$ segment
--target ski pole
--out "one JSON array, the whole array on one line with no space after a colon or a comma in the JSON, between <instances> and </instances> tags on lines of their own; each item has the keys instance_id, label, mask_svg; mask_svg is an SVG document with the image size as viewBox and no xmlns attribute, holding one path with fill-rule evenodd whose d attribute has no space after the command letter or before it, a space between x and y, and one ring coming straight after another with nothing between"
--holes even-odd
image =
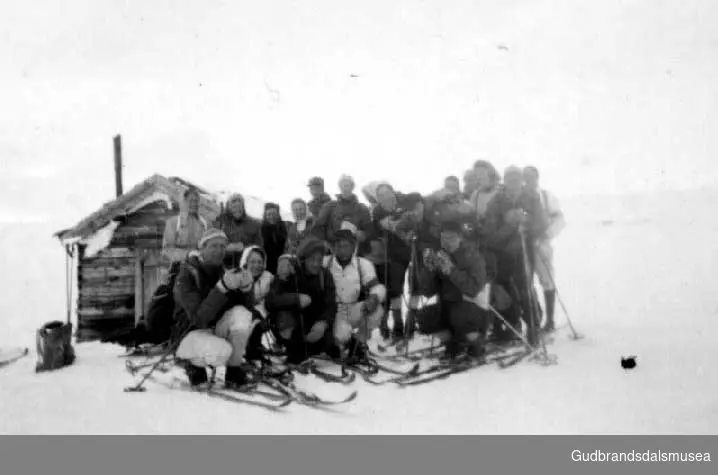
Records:
<instances>
[{"instance_id":1,"label":"ski pole","mask_svg":"<svg viewBox=\"0 0 718 475\"><path fill-rule=\"evenodd\" d=\"M583 338L575 329L572 323L572 321L562 299L557 286L554 278L544 258L539 251L537 253L550 280L554 288L558 300L566 317L569 327L572 333L572 338L575 340Z\"/></svg>"},{"instance_id":2,"label":"ski pole","mask_svg":"<svg viewBox=\"0 0 718 475\"><path fill-rule=\"evenodd\" d=\"M145 382L149 379L152 374L159 366L165 362L170 355L174 354L180 343L185 336L190 332L191 326L189 326L188 329L183 332L180 338L173 344L169 346L167 350L157 362L153 364L149 371L145 374L141 381L134 386L127 387L123 390L126 392L143 392L146 390L143 386Z\"/></svg>"},{"instance_id":3,"label":"ski pole","mask_svg":"<svg viewBox=\"0 0 718 475\"><path fill-rule=\"evenodd\" d=\"M528 350L533 351L538 351L538 349L529 343L527 339L518 331L510 324L508 322L493 306L489 304L488 309L493 313L524 343Z\"/></svg>"}]
</instances>

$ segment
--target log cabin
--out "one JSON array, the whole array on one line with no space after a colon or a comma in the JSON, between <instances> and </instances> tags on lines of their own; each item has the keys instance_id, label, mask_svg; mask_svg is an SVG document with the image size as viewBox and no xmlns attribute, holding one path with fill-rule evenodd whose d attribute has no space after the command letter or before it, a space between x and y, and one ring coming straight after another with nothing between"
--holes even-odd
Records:
<instances>
[{"instance_id":1,"label":"log cabin","mask_svg":"<svg viewBox=\"0 0 718 475\"><path fill-rule=\"evenodd\" d=\"M77 324L76 340L83 341L107 338L133 327L144 315L153 292L165 277L166 268L161 259L162 239L166 220L179 212L179 203L183 194L191 185L200 192L200 215L210 223L222 212L217 196L180 178L155 174L100 208L71 228L54 233L65 247L70 257L68 268L68 294L76 297L68 297L68 313L76 314Z\"/></svg>"}]
</instances>

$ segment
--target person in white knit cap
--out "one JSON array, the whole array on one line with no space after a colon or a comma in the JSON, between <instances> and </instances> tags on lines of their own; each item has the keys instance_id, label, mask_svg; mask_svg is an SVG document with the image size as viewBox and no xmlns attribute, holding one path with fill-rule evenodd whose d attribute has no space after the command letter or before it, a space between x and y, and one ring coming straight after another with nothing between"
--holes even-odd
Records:
<instances>
[{"instance_id":1,"label":"person in white knit cap","mask_svg":"<svg viewBox=\"0 0 718 475\"><path fill-rule=\"evenodd\" d=\"M225 256L228 239L222 231L209 228L198 242L199 250L191 253L181 265L174 289L175 310L174 317L177 324L177 337L182 336L175 356L182 362L191 384L198 385L208 382L206 367L227 366L225 380L228 386L245 384L247 376L241 366L252 326L245 313L231 310L239 305L245 304L252 292L254 280L250 271L245 269L235 269L225 270L222 264Z\"/></svg>"},{"instance_id":2,"label":"person in white knit cap","mask_svg":"<svg viewBox=\"0 0 718 475\"><path fill-rule=\"evenodd\" d=\"M325 258L324 265L332 275L336 290L337 312L334 324L334 339L340 350L346 354L349 360L360 361L366 357L366 345L374 330L378 328L384 313L383 303L386 297L386 288L378 280L373 263L367 259L355 255L357 240L352 230L344 229L334 233L334 254Z\"/></svg>"}]
</instances>

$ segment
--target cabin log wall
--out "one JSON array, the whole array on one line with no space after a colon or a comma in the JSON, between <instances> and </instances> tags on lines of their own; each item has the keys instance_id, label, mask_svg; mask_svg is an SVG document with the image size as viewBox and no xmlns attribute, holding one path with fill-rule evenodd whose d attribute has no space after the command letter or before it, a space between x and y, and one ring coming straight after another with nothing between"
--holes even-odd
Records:
<instances>
[{"instance_id":1,"label":"cabin log wall","mask_svg":"<svg viewBox=\"0 0 718 475\"><path fill-rule=\"evenodd\" d=\"M140 316L144 315L144 309L148 291L138 279L144 266L142 261L143 249L161 249L166 220L177 213L176 209L168 210L165 203L153 203L126 217L117 228L108 247L93 257L86 257L81 252L78 264L78 338L85 340L103 337L133 327Z\"/></svg>"}]
</instances>

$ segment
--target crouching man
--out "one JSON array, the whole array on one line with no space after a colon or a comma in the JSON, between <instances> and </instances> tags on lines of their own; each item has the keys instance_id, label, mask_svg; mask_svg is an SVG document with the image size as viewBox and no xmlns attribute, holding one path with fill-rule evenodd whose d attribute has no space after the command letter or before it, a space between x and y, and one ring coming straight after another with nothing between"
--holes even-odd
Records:
<instances>
[{"instance_id":1,"label":"crouching man","mask_svg":"<svg viewBox=\"0 0 718 475\"><path fill-rule=\"evenodd\" d=\"M386 297L386 287L379 283L374 266L370 260L354 255L357 248L357 238L351 230L344 229L334 232L334 254L325 258L324 265L332 275L336 289L337 309L333 332L335 341L342 355L346 356L350 362L360 362L366 358L367 341L371 339L373 331L378 328L384 314L383 303Z\"/></svg>"},{"instance_id":2,"label":"crouching man","mask_svg":"<svg viewBox=\"0 0 718 475\"><path fill-rule=\"evenodd\" d=\"M448 358L453 359L466 353L471 357L481 357L485 352L486 317L476 302L486 283L485 263L482 257L463 237L462 227L458 222L449 221L442 224L440 234L441 248L438 252L430 249L424 252L423 260L431 286L438 289L438 303L421 308L417 312L416 317L421 333L434 335L446 344Z\"/></svg>"},{"instance_id":3,"label":"crouching man","mask_svg":"<svg viewBox=\"0 0 718 475\"><path fill-rule=\"evenodd\" d=\"M273 282L265 303L277 342L286 348L287 358L286 363L290 365L300 364L309 357L329 351L332 345L332 329L337 308L335 286L331 275L323 266L325 245L323 241L310 237L301 244L297 251L297 259L286 259L285 255L278 261L278 276Z\"/></svg>"},{"instance_id":4,"label":"crouching man","mask_svg":"<svg viewBox=\"0 0 718 475\"><path fill-rule=\"evenodd\" d=\"M191 254L181 265L174 289L175 311L174 315L178 337L183 335L175 356L183 364L191 385L195 386L208 382L206 367L226 366L225 382L228 386L241 385L246 382L246 374L241 367L249 338L254 326L250 312L233 311L245 302L251 293L254 279L248 270L224 269L223 265L228 239L222 231L215 229L208 229L199 241L199 251Z\"/></svg>"}]
</instances>

